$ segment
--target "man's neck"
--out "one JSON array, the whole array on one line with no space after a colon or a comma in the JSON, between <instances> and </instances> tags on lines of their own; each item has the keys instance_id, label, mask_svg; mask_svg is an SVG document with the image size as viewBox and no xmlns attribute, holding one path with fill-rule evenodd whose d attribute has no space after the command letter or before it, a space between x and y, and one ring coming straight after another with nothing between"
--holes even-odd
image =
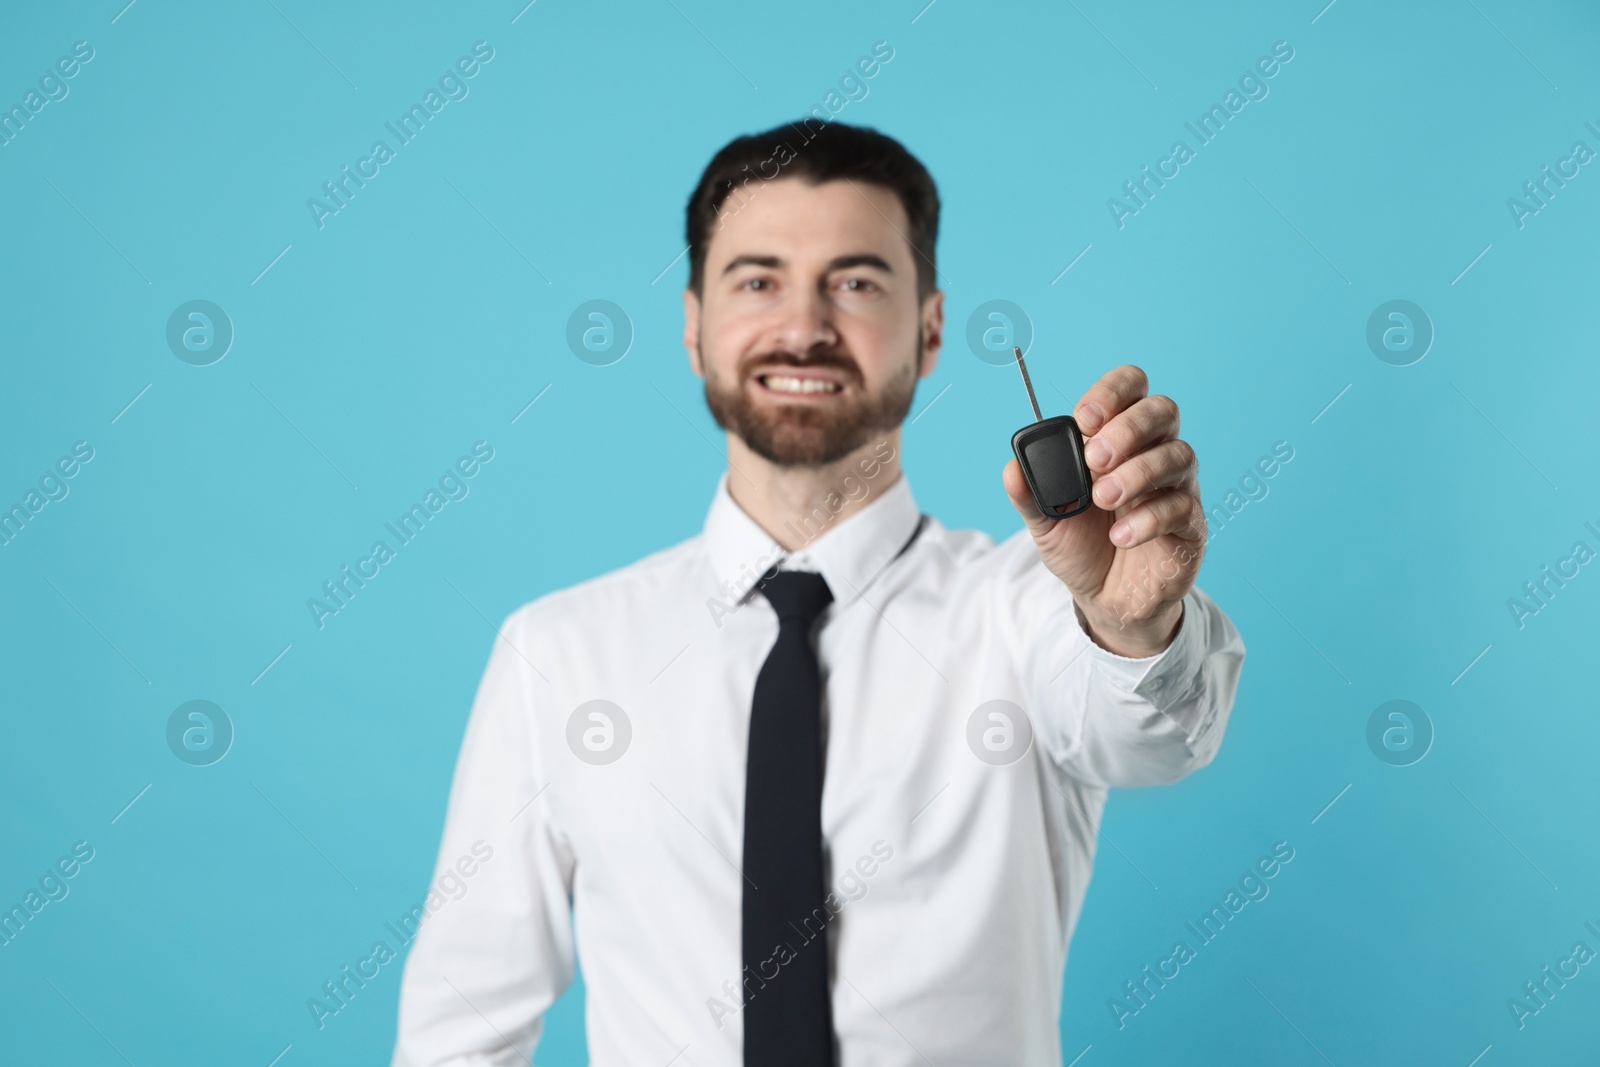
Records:
<instances>
[{"instance_id":1,"label":"man's neck","mask_svg":"<svg viewBox=\"0 0 1600 1067\"><path fill-rule=\"evenodd\" d=\"M750 450L738 436L728 433L728 489L733 499L763 530L789 552L798 551L824 532L863 510L896 483L902 475L900 464L900 432L898 428L874 436L862 447L829 465L813 467L780 467Z\"/></svg>"}]
</instances>

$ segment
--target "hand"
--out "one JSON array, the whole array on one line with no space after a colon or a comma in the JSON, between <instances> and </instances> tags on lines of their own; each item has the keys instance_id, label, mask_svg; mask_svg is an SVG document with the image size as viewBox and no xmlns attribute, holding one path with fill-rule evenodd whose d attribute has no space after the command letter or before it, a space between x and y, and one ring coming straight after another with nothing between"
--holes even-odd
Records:
<instances>
[{"instance_id":1,"label":"hand","mask_svg":"<svg viewBox=\"0 0 1600 1067\"><path fill-rule=\"evenodd\" d=\"M1011 501L1026 522L1044 565L1065 583L1088 623L1091 639L1116 654L1137 658L1153 655L1168 647L1182 620L1183 598L1193 586L1203 557L1206 529L1197 480L1197 461L1193 449L1179 438L1178 406L1166 395L1147 396L1148 379L1140 367L1125 365L1109 371L1082 396L1073 413L1085 437L1085 457L1093 479L1092 506L1077 515L1059 520L1041 515L1015 457L1008 461L1001 478Z\"/></svg>"}]
</instances>

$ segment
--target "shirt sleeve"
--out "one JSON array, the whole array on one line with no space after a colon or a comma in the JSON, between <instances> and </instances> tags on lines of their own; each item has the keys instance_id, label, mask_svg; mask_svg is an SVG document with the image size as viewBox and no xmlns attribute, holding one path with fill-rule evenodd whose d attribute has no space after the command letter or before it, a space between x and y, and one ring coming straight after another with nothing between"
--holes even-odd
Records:
<instances>
[{"instance_id":1,"label":"shirt sleeve","mask_svg":"<svg viewBox=\"0 0 1600 1067\"><path fill-rule=\"evenodd\" d=\"M514 613L500 630L478 688L454 772L441 844L420 927L406 960L401 985L397 1039L391 1067L456 1067L528 1064L541 1033L544 1014L572 981L576 965L569 903L575 862L564 840L548 820L532 696L539 681L529 661L523 613Z\"/></svg>"},{"instance_id":2,"label":"shirt sleeve","mask_svg":"<svg viewBox=\"0 0 1600 1067\"><path fill-rule=\"evenodd\" d=\"M1129 658L1102 648L1088 636L1086 620L1063 583L1039 561L1029 533L1024 529L1001 548L1014 554L1008 569L1014 577L1012 615L1018 626L1018 647L1026 649L1020 668L1036 738L1053 761L1076 779L1101 788L1169 784L1210 763L1218 750L1233 703L1246 649L1237 629L1223 611L1197 586L1184 596L1180 627L1167 648L1151 657Z\"/></svg>"}]
</instances>

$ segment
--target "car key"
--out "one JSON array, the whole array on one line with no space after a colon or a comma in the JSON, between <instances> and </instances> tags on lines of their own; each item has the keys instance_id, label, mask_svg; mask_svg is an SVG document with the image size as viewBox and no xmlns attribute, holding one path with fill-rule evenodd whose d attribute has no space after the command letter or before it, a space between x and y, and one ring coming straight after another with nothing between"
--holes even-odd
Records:
<instances>
[{"instance_id":1,"label":"car key","mask_svg":"<svg viewBox=\"0 0 1600 1067\"><path fill-rule=\"evenodd\" d=\"M1091 476L1084 459L1082 435L1075 419L1069 415L1054 416L1047 419L1042 416L1019 346L1013 346L1016 362L1020 369L1036 422L1015 432L1012 439L1013 449L1036 504L1044 517L1053 519L1069 517L1087 509L1091 502Z\"/></svg>"}]
</instances>

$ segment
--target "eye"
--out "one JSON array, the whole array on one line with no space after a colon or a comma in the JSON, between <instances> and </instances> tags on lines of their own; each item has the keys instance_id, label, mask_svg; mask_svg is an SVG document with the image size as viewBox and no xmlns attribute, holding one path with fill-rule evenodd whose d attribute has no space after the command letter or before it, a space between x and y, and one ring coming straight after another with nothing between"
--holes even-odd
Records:
<instances>
[{"instance_id":1,"label":"eye","mask_svg":"<svg viewBox=\"0 0 1600 1067\"><path fill-rule=\"evenodd\" d=\"M768 279L760 277L751 277L740 283L740 289L746 289L755 286L762 285L770 289L770 283ZM763 290L752 290L750 291L765 291Z\"/></svg>"},{"instance_id":2,"label":"eye","mask_svg":"<svg viewBox=\"0 0 1600 1067\"><path fill-rule=\"evenodd\" d=\"M849 278L844 280L843 284L846 288L850 288L854 291L863 292L879 291L880 287L874 282L865 278Z\"/></svg>"}]
</instances>

